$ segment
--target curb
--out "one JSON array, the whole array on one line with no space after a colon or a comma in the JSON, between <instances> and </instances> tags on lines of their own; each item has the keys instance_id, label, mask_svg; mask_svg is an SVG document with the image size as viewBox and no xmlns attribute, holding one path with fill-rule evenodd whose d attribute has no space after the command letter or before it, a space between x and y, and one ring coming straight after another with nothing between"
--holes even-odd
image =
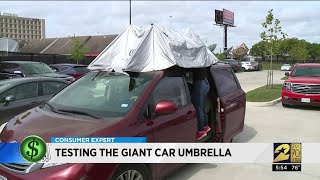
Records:
<instances>
[{"instance_id":1,"label":"curb","mask_svg":"<svg viewBox=\"0 0 320 180\"><path fill-rule=\"evenodd\" d=\"M267 102L246 102L246 105L250 106L259 107L265 107L272 106L280 102L281 102L281 98L282 100L281 96L280 98L278 98L274 100Z\"/></svg>"}]
</instances>

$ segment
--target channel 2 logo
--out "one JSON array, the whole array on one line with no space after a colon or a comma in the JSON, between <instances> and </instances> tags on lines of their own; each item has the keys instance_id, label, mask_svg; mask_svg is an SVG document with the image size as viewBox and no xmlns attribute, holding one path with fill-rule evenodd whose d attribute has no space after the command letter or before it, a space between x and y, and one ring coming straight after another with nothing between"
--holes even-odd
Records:
<instances>
[{"instance_id":1,"label":"channel 2 logo","mask_svg":"<svg viewBox=\"0 0 320 180\"><path fill-rule=\"evenodd\" d=\"M273 163L301 163L301 143L274 143L274 158Z\"/></svg>"},{"instance_id":2,"label":"channel 2 logo","mask_svg":"<svg viewBox=\"0 0 320 180\"><path fill-rule=\"evenodd\" d=\"M273 171L301 171L302 148L301 143L274 143L273 154Z\"/></svg>"}]
</instances>

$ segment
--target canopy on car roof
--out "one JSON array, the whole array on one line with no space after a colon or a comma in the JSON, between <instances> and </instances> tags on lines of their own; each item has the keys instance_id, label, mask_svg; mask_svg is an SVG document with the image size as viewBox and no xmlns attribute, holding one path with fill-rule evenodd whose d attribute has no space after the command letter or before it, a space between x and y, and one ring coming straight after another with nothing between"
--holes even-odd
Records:
<instances>
[{"instance_id":1,"label":"canopy on car roof","mask_svg":"<svg viewBox=\"0 0 320 180\"><path fill-rule=\"evenodd\" d=\"M143 28L134 25L130 25L92 61L88 67L90 69L102 69L113 70L119 72L126 71L139 72L143 72L166 69L175 65L186 68L208 67L218 61L216 57L200 39L198 36L189 29L183 33L179 33L171 29L160 27L153 25Z\"/></svg>"}]
</instances>

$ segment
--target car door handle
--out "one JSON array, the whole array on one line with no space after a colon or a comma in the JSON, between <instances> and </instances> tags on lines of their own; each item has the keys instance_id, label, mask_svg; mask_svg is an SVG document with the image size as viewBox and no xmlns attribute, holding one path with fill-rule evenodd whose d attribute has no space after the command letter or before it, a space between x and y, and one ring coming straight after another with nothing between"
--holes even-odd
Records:
<instances>
[{"instance_id":1,"label":"car door handle","mask_svg":"<svg viewBox=\"0 0 320 180\"><path fill-rule=\"evenodd\" d=\"M230 104L229 107L230 108L238 107L239 105L239 103L235 102L234 102Z\"/></svg>"},{"instance_id":2,"label":"car door handle","mask_svg":"<svg viewBox=\"0 0 320 180\"><path fill-rule=\"evenodd\" d=\"M148 120L146 123L146 126L151 126L155 123L151 120Z\"/></svg>"},{"instance_id":3,"label":"car door handle","mask_svg":"<svg viewBox=\"0 0 320 180\"><path fill-rule=\"evenodd\" d=\"M189 120L195 118L196 116L194 111L188 111L187 114L187 119Z\"/></svg>"}]
</instances>

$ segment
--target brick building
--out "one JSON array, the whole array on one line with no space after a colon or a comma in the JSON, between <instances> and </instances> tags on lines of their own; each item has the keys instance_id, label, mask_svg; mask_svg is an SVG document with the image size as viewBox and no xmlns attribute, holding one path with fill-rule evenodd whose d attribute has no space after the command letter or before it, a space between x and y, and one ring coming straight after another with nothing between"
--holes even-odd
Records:
<instances>
[{"instance_id":1,"label":"brick building","mask_svg":"<svg viewBox=\"0 0 320 180\"><path fill-rule=\"evenodd\" d=\"M14 14L2 13L0 11L0 37L5 37L14 39L19 40L25 40L40 39L44 39L45 37L45 20L43 19L20 17L18 15Z\"/></svg>"}]
</instances>

